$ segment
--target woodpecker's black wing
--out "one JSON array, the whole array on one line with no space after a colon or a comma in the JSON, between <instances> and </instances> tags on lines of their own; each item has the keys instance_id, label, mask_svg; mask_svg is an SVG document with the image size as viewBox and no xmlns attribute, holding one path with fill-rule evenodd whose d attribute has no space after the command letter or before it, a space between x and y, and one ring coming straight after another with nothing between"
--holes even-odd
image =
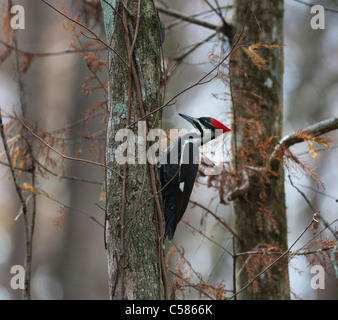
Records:
<instances>
[{"instance_id":1,"label":"woodpecker's black wing","mask_svg":"<svg viewBox=\"0 0 338 320\"><path fill-rule=\"evenodd\" d=\"M172 240L177 226L187 208L198 170L199 157L198 148L190 138L191 134L189 136L178 139L168 151L166 157L167 163L161 166L161 176L162 194L164 205L165 227L165 236L168 236L169 240Z\"/></svg>"}]
</instances>

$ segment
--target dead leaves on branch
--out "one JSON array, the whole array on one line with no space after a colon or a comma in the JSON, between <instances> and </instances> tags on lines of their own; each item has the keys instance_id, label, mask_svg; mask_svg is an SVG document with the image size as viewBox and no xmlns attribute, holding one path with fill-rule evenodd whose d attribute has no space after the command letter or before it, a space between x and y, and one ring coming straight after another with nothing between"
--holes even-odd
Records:
<instances>
[{"instance_id":1,"label":"dead leaves on branch","mask_svg":"<svg viewBox=\"0 0 338 320\"><path fill-rule=\"evenodd\" d=\"M272 268L279 270L279 275L285 279L289 278L288 277L288 270L286 266L285 261L281 260L275 263L281 255L283 251L280 247L265 243L263 243L254 247L248 252L248 256L244 262L243 260L243 266L246 270L249 277L249 279L254 279L258 273L270 266L273 266L267 269L264 275L269 279L273 276L274 272L273 272ZM254 292L257 292L259 289L258 282L254 281L252 284Z\"/></svg>"},{"instance_id":2,"label":"dead leaves on branch","mask_svg":"<svg viewBox=\"0 0 338 320\"><path fill-rule=\"evenodd\" d=\"M69 14L64 4L60 3L59 5L64 16L70 19L65 18L62 24L63 29L72 33L73 39L69 47L75 50L65 50L62 52L35 53L21 50L15 44L11 44L11 39L16 38L16 31L11 28L10 25L11 13L8 11L5 15L2 25L5 41L1 43L7 48L0 56L0 65L6 61L11 55L13 51L17 52L20 64L20 72L24 74L28 72L33 62L39 59L50 56L73 53L78 53L82 54L83 58L86 62L88 67L94 75L103 67L107 67L105 59L100 59L99 54L104 48L103 44L98 39L92 39L84 34L86 30L80 22L80 14L74 18L69 18ZM97 17L97 12L101 12L99 3L94 5L84 1L83 8L83 12L90 14L93 18ZM91 91L93 91L107 86L101 83L97 88L92 88ZM85 36L85 41L80 39ZM88 82L92 80L91 78Z\"/></svg>"},{"instance_id":3,"label":"dead leaves on branch","mask_svg":"<svg viewBox=\"0 0 338 320\"><path fill-rule=\"evenodd\" d=\"M33 137L26 135L19 120L16 116L9 115L5 116L10 120L5 126L5 131L7 134L7 143L12 163L17 173L16 180L20 180L25 172L32 172L33 166L42 177L46 177L46 172L44 166L40 165L42 161L48 168L56 168L58 165L57 161L51 157L50 150L41 146L41 144L37 144ZM57 143L59 140L41 129L35 128L34 130L43 140L52 145ZM32 189L27 188L23 191L32 191ZM3 151L0 155L2 157L5 155ZM29 185L23 184L24 189ZM13 178L9 172L9 179Z\"/></svg>"},{"instance_id":4,"label":"dead leaves on branch","mask_svg":"<svg viewBox=\"0 0 338 320\"><path fill-rule=\"evenodd\" d=\"M315 239L307 244L306 246L294 252L294 255L305 255L309 266L321 265L324 269L326 274L334 278L336 277L336 273L333 261L336 263L338 260L338 252L335 252L334 250L337 244L336 240L322 239Z\"/></svg>"},{"instance_id":5,"label":"dead leaves on branch","mask_svg":"<svg viewBox=\"0 0 338 320\"><path fill-rule=\"evenodd\" d=\"M205 298L213 300L223 300L227 299L226 294L227 290L223 281L219 283L209 283L208 280L203 277L201 273L197 272L192 265L185 256L185 251L183 247L178 245L173 245L175 246L171 246L166 256L166 260L167 268L168 272L173 274L176 278L172 285L171 290L171 300L175 300L179 298L178 295L179 293L184 294L186 288L192 288L196 290L199 294L201 298ZM169 264L169 261L175 257L176 259L176 264L173 270Z\"/></svg>"},{"instance_id":6,"label":"dead leaves on branch","mask_svg":"<svg viewBox=\"0 0 338 320\"><path fill-rule=\"evenodd\" d=\"M246 54L250 59L255 66L260 70L268 70L268 60L264 59L260 51L261 48L265 48L270 50L273 49L282 49L283 47L282 45L274 44L271 45L267 44L262 44L261 42L257 42L257 43L251 45L247 47L245 46L241 46L241 48Z\"/></svg>"},{"instance_id":7,"label":"dead leaves on branch","mask_svg":"<svg viewBox=\"0 0 338 320\"><path fill-rule=\"evenodd\" d=\"M315 161L316 159L319 155L318 151L315 149L314 142L321 145L326 148L329 148L330 146L331 140L326 138L318 137L311 135L311 133L299 131L294 134L294 136L296 136L300 138L306 142L307 143L310 155L312 156Z\"/></svg>"},{"instance_id":8,"label":"dead leaves on branch","mask_svg":"<svg viewBox=\"0 0 338 320\"><path fill-rule=\"evenodd\" d=\"M15 171L15 179L13 179L11 171L7 170L9 179L17 180L16 184L24 196L22 202L28 204L29 200L38 195L46 195L37 186L40 178L48 179L53 176L57 179L68 178L80 181L87 180L76 177L66 177L62 159L56 158L52 150L45 146L48 145L63 152L68 145L82 143L77 150L77 154L88 152L88 158L97 159L98 155L103 155L102 151L104 146L104 131L91 133L87 128L95 118L99 118L103 123L107 116L107 105L106 96L104 101L99 101L84 111L86 114L83 118L63 128L49 132L29 123L26 119L22 119L27 125L46 145L42 144L27 132L17 116L5 114L9 121L4 127L9 151L9 155ZM15 53L19 59L18 69L20 73L28 73L33 62L43 58L53 56L61 56L67 54L79 54L85 62L90 74L84 81L82 91L86 96L100 90L107 92L107 83L99 78L99 72L107 68L105 56L101 59L102 55L107 50L96 38L94 33L89 33L89 20L93 25L93 18L100 9L100 2L96 0L96 5L87 1L83 5L83 11L91 15L87 17L81 16L81 20L89 18L85 22L88 30L79 24L80 15L72 19L63 3L58 5L62 7L60 12L64 14L65 20L62 25L67 32L71 33L72 39L69 50L55 52L33 53L19 49L21 41L13 42L18 34L10 28L11 15L7 13L3 22L4 40L0 43L7 49L0 54L0 65L6 61ZM7 158L5 154L0 154L4 168L8 168ZM31 175L35 177L35 184L31 182ZM65 211L61 208L59 212L61 217ZM59 225L62 218L55 224Z\"/></svg>"}]
</instances>

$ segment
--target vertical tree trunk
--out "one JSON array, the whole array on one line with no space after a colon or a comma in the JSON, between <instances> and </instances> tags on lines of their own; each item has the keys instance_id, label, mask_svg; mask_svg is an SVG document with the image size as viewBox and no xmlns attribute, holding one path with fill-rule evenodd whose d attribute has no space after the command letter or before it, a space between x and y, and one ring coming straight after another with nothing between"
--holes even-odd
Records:
<instances>
[{"instance_id":1,"label":"vertical tree trunk","mask_svg":"<svg viewBox=\"0 0 338 320\"><path fill-rule=\"evenodd\" d=\"M124 1L125 6L118 0L101 1L104 14L104 19L108 43L112 50L109 50L109 117L107 130L106 165L120 174L107 170L106 179L107 222L106 231L107 238L108 264L110 295L111 299L161 299L161 265L160 261L161 247L158 234L160 214L158 212L158 199L156 195L150 200L154 193L155 169L148 164L140 164L139 152L145 144L145 136L138 137L138 125L130 126L128 139L134 139L130 134L135 134L135 140L128 140L135 146L136 152L135 163L119 164L116 157L124 154L121 150L122 141L116 141L116 133L139 119L146 114L159 107L161 102L160 87L161 68L160 49L160 27L153 0L142 0ZM159 118L155 116L147 120L147 124L144 133L149 129L158 127Z\"/></svg>"},{"instance_id":2,"label":"vertical tree trunk","mask_svg":"<svg viewBox=\"0 0 338 320\"><path fill-rule=\"evenodd\" d=\"M250 183L248 190L233 201L233 209L236 232L241 241L236 240L236 253L255 250L282 251L287 250L287 228L284 185L284 174L282 165L274 169L278 176L273 175L267 164L267 160L272 151L271 146L280 139L282 128L283 88L283 48L267 48L257 44L257 51L266 63L260 71L256 60L256 66L251 55L244 52L243 47L252 50L249 46L257 43L266 44L283 44L283 0L264 0L260 1L234 0L234 34L240 34L243 29L243 39L238 50L231 63L231 87L233 102L232 106L233 118L233 168L241 175L248 175ZM287 262L283 260L275 265L260 277L250 286L237 296L242 299L289 299L288 271ZM243 288L249 281L254 276L278 256L269 254L263 255L251 255L241 256L237 260L237 290ZM268 137L276 137L268 143ZM268 170L257 171L254 167Z\"/></svg>"}]
</instances>

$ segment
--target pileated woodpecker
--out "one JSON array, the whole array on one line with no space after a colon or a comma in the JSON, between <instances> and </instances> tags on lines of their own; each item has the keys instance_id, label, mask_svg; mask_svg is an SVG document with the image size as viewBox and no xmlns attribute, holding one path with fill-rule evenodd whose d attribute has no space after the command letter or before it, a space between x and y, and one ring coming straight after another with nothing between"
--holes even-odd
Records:
<instances>
[{"instance_id":1,"label":"pileated woodpecker","mask_svg":"<svg viewBox=\"0 0 338 320\"><path fill-rule=\"evenodd\" d=\"M216 132L221 133L230 132L231 130L220 122L213 118L207 117L194 118L183 114L178 114L188 121L197 129L196 132L189 133L179 138L173 145L169 147L165 155L165 163L161 165L160 172L162 191L162 196L164 203L165 229L164 237L168 236L170 242L174 235L178 223L181 219L188 205L189 199L192 192L195 180L197 175L199 163L199 147L208 142L216 137Z\"/></svg>"}]
</instances>

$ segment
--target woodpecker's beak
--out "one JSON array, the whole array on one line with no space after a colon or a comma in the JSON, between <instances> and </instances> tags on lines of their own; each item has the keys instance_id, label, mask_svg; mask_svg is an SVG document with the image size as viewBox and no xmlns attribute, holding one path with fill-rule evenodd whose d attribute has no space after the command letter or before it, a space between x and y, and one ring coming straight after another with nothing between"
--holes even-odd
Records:
<instances>
[{"instance_id":1,"label":"woodpecker's beak","mask_svg":"<svg viewBox=\"0 0 338 320\"><path fill-rule=\"evenodd\" d=\"M180 116L184 118L184 119L188 121L193 125L195 126L194 123L196 122L195 118L192 117L184 114L179 113Z\"/></svg>"}]
</instances>

